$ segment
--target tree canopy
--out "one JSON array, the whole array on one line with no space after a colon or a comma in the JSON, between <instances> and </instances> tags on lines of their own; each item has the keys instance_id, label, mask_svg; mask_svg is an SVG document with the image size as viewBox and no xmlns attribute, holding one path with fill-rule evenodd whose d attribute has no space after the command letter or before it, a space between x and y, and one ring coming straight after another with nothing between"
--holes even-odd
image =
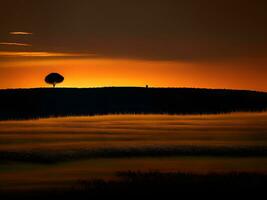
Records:
<instances>
[{"instance_id":1,"label":"tree canopy","mask_svg":"<svg viewBox=\"0 0 267 200\"><path fill-rule=\"evenodd\" d=\"M48 85L49 84L53 85L53 87L57 86L55 85L61 83L64 81L64 77L58 73L51 73L45 77L45 81Z\"/></svg>"}]
</instances>

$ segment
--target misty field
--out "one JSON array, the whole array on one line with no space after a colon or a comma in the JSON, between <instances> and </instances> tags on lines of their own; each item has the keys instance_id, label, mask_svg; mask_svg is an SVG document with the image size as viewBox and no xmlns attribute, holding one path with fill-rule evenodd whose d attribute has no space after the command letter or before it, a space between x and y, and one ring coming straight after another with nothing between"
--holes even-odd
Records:
<instances>
[{"instance_id":1,"label":"misty field","mask_svg":"<svg viewBox=\"0 0 267 200\"><path fill-rule=\"evenodd\" d=\"M229 173L246 173L267 174L267 113L239 113L215 115L109 115L103 116L52 118L47 119L16 121L0 121L0 175L1 179L0 192L37 190L44 189L61 189L73 187L82 181L99 180L113 181L118 179L117 172L139 171L144 173L154 171L165 173L178 173L205 174L216 173L220 174Z\"/></svg>"}]
</instances>

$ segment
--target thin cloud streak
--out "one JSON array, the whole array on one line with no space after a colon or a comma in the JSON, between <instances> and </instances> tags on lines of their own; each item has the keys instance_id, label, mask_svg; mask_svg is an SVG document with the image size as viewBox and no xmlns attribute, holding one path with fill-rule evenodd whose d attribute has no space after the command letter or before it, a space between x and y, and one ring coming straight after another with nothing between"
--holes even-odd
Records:
<instances>
[{"instance_id":1,"label":"thin cloud streak","mask_svg":"<svg viewBox=\"0 0 267 200\"><path fill-rule=\"evenodd\" d=\"M30 32L10 32L11 35L31 35L34 33Z\"/></svg>"},{"instance_id":2,"label":"thin cloud streak","mask_svg":"<svg viewBox=\"0 0 267 200\"><path fill-rule=\"evenodd\" d=\"M26 47L33 46L31 44L21 43L16 43L4 42L0 42L0 45L13 46L22 46Z\"/></svg>"},{"instance_id":3,"label":"thin cloud streak","mask_svg":"<svg viewBox=\"0 0 267 200\"><path fill-rule=\"evenodd\" d=\"M74 53L70 53L52 52L18 52L4 51L0 51L0 57L83 57L96 56L96 54L90 54Z\"/></svg>"}]
</instances>

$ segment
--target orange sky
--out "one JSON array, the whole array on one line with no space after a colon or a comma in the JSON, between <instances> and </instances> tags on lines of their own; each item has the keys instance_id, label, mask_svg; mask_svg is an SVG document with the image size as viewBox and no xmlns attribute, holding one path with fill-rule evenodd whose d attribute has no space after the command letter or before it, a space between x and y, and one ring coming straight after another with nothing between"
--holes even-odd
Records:
<instances>
[{"instance_id":1,"label":"orange sky","mask_svg":"<svg viewBox=\"0 0 267 200\"><path fill-rule=\"evenodd\" d=\"M191 87L212 88L245 89L267 91L267 25L267 6L266 1L258 0L251 1L237 0L218 0L214 1L206 0L163 0L144 0L140 1L130 0L110 0L106 1L96 0L47 0L43 1L29 0L1 0L0 15L0 88L26 88L45 87L44 78L48 73L57 72L65 76L65 81L58 87L92 87L115 86L143 86L148 85L156 87Z\"/></svg>"},{"instance_id":2,"label":"orange sky","mask_svg":"<svg viewBox=\"0 0 267 200\"><path fill-rule=\"evenodd\" d=\"M36 59L27 59L14 61L10 60L4 61L0 61L1 70L0 77L0 88L21 88L50 87L44 83L44 77L51 72L58 72L65 76L65 81L58 87L92 87L115 86L144 86L147 84L156 87L188 87L221 88L244 89L267 91L266 68L264 65L261 70L253 70L252 63L256 61L234 61L223 63L190 62L168 61L150 61L144 60L122 59L94 58L54 58ZM243 67L236 67L241 64Z\"/></svg>"}]
</instances>

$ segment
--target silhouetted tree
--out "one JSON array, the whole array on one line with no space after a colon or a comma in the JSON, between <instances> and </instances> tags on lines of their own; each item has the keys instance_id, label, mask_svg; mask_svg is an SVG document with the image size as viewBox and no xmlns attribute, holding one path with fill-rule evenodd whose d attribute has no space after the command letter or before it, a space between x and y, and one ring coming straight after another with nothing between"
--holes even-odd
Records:
<instances>
[{"instance_id":1,"label":"silhouetted tree","mask_svg":"<svg viewBox=\"0 0 267 200\"><path fill-rule=\"evenodd\" d=\"M57 73L51 73L45 77L45 82L48 84L52 84L54 88L56 85L57 84L62 83L64 81L64 77L61 75Z\"/></svg>"}]
</instances>

